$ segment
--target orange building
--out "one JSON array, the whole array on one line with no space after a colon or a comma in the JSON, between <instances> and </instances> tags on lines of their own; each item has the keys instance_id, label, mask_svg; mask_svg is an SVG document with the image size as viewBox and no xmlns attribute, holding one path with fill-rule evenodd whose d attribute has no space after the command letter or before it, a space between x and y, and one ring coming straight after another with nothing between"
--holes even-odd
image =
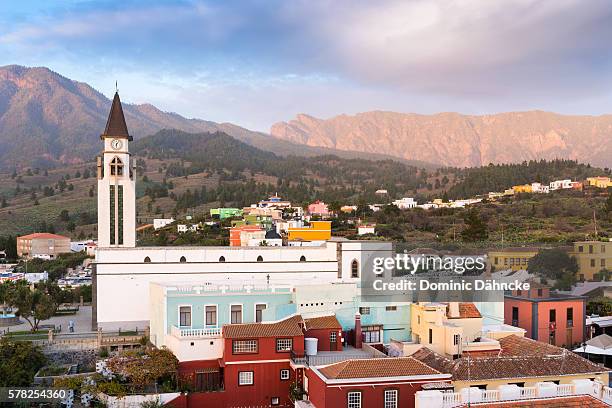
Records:
<instances>
[{"instance_id":1,"label":"orange building","mask_svg":"<svg viewBox=\"0 0 612 408\"><path fill-rule=\"evenodd\" d=\"M239 226L230 228L230 246L247 246L250 238L261 238L265 237L265 231L261 227L254 225L243 225Z\"/></svg>"},{"instance_id":2,"label":"orange building","mask_svg":"<svg viewBox=\"0 0 612 408\"><path fill-rule=\"evenodd\" d=\"M513 291L511 295L506 295L504 305L504 323L527 330L525 336L543 342L558 346L569 346L583 343L585 337L586 297L559 294L555 292L551 292L549 288L541 285L533 285L529 291Z\"/></svg>"},{"instance_id":3,"label":"orange building","mask_svg":"<svg viewBox=\"0 0 612 408\"><path fill-rule=\"evenodd\" d=\"M71 252L70 247L70 238L52 233L34 233L28 235L17 237L16 241L17 251L17 255L20 257L51 259L55 259L59 254Z\"/></svg>"},{"instance_id":4,"label":"orange building","mask_svg":"<svg viewBox=\"0 0 612 408\"><path fill-rule=\"evenodd\" d=\"M288 241L323 241L331 239L331 221L311 221L310 226L306 227L298 228L288 228Z\"/></svg>"}]
</instances>

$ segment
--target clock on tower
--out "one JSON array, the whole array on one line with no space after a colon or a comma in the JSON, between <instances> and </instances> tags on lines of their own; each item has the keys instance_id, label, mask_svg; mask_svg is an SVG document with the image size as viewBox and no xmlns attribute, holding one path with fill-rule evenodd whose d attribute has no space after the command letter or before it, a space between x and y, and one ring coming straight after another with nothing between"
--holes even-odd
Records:
<instances>
[{"instance_id":1,"label":"clock on tower","mask_svg":"<svg viewBox=\"0 0 612 408\"><path fill-rule=\"evenodd\" d=\"M104 142L104 149L102 155L98 160L98 247L135 247L136 236L135 179L128 144L132 139L128 132L119 96L116 91L113 99L111 108L104 132L100 137Z\"/></svg>"}]
</instances>

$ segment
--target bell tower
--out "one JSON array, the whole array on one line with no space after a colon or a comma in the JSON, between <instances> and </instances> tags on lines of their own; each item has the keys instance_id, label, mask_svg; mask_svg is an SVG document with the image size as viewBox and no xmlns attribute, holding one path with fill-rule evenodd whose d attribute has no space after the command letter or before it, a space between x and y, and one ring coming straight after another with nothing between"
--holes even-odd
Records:
<instances>
[{"instance_id":1,"label":"bell tower","mask_svg":"<svg viewBox=\"0 0 612 408\"><path fill-rule=\"evenodd\" d=\"M136 209L135 176L128 146L132 138L128 132L118 91L114 96L104 133L100 137L104 143L104 149L101 157L97 158L98 198L98 247L136 247Z\"/></svg>"}]
</instances>

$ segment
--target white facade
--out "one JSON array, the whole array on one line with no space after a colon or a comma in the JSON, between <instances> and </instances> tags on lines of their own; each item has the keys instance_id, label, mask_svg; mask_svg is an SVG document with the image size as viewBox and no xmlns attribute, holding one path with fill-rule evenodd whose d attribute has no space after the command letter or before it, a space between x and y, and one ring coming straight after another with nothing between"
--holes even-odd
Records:
<instances>
[{"instance_id":1,"label":"white facade","mask_svg":"<svg viewBox=\"0 0 612 408\"><path fill-rule=\"evenodd\" d=\"M549 190L552 191L562 189L571 189L572 187L572 181L569 179L565 179L563 180L557 180L550 182L549 186Z\"/></svg>"},{"instance_id":2,"label":"white facade","mask_svg":"<svg viewBox=\"0 0 612 408\"><path fill-rule=\"evenodd\" d=\"M358 235L375 234L375 225L361 225L357 228L358 231Z\"/></svg>"},{"instance_id":3,"label":"white facade","mask_svg":"<svg viewBox=\"0 0 612 408\"><path fill-rule=\"evenodd\" d=\"M417 204L417 203L413 198L409 197L406 197L393 201L393 205L397 206L400 210L415 208L416 208Z\"/></svg>"},{"instance_id":4,"label":"white facade","mask_svg":"<svg viewBox=\"0 0 612 408\"><path fill-rule=\"evenodd\" d=\"M540 183L535 182L531 184L533 194L534 193L539 193L546 194L550 192L549 186L543 185Z\"/></svg>"},{"instance_id":5,"label":"white facade","mask_svg":"<svg viewBox=\"0 0 612 408\"><path fill-rule=\"evenodd\" d=\"M153 225L155 230L157 230L166 226L174 222L174 218L157 218L153 220Z\"/></svg>"}]
</instances>

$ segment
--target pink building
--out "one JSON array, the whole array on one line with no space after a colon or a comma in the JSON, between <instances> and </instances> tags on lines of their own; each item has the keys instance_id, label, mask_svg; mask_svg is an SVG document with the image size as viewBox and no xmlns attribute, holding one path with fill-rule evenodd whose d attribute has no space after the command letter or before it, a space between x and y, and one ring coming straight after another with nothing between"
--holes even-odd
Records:
<instances>
[{"instance_id":1,"label":"pink building","mask_svg":"<svg viewBox=\"0 0 612 408\"><path fill-rule=\"evenodd\" d=\"M321 201L318 200L313 203L312 203L308 206L308 210L309 214L314 215L325 216L330 215L330 212L328 208L328 205Z\"/></svg>"}]
</instances>

